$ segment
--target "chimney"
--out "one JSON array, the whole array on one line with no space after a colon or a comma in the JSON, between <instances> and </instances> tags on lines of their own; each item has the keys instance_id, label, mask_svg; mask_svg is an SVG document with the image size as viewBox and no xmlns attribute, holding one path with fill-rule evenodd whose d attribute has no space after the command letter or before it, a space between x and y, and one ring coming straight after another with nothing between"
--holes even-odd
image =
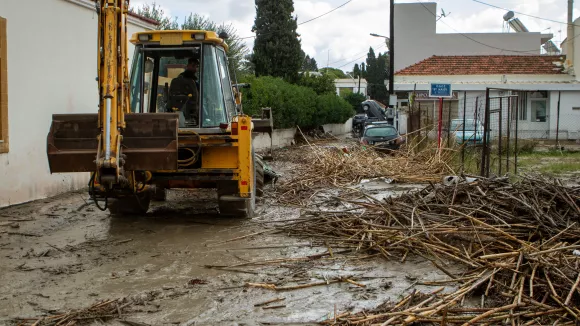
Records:
<instances>
[{"instance_id":1,"label":"chimney","mask_svg":"<svg viewBox=\"0 0 580 326\"><path fill-rule=\"evenodd\" d=\"M570 69L574 69L574 58L575 40L574 42L575 34L575 29L573 17L573 10L574 0L568 0L568 24L567 35L566 48L567 62Z\"/></svg>"}]
</instances>

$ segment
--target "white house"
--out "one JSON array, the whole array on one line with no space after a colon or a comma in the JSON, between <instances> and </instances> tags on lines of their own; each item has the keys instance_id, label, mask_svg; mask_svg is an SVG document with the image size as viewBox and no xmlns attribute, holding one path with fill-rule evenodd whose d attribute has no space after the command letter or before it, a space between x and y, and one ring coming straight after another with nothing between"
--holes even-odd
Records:
<instances>
[{"instance_id":1,"label":"white house","mask_svg":"<svg viewBox=\"0 0 580 326\"><path fill-rule=\"evenodd\" d=\"M335 79L335 83L337 95L343 95L346 93L360 93L367 96L367 90L368 86L366 79L360 79L349 78L345 79Z\"/></svg>"},{"instance_id":2,"label":"white house","mask_svg":"<svg viewBox=\"0 0 580 326\"><path fill-rule=\"evenodd\" d=\"M532 32L504 33L464 33L442 34L436 32L438 8L436 3L409 3L395 5L395 90L399 98L399 106L408 105L407 94L417 90L417 102L431 121L438 118L438 99L428 97L429 82L444 82L452 84L454 97L445 101L444 119L461 117L465 106L467 115L481 115L485 106L486 88L499 88L507 90L492 91L490 95L494 97L511 94L518 95L518 123L519 137L549 139L556 138L557 129L559 139L580 139L580 75L575 73L574 62L580 62L580 27L570 30L568 40L563 45L562 56L542 55L542 46L552 39L552 35ZM405 115L401 115L401 128L405 129ZM492 101L491 106L500 104ZM580 24L580 18L575 24Z\"/></svg>"},{"instance_id":3,"label":"white house","mask_svg":"<svg viewBox=\"0 0 580 326\"><path fill-rule=\"evenodd\" d=\"M98 18L93 0L1 0L0 5L0 207L43 198L70 190L86 187L88 180L88 174L49 174L46 150L46 139L50 126L52 113L94 113L98 111L97 64L97 31ZM132 14L129 19L128 32L132 33L155 28L155 22ZM130 44L129 53L131 58L134 47Z\"/></svg>"},{"instance_id":4,"label":"white house","mask_svg":"<svg viewBox=\"0 0 580 326\"><path fill-rule=\"evenodd\" d=\"M416 3L395 3L395 72L434 55L442 56L449 55L541 55L541 46L552 39L553 35L534 32L522 33L437 33L437 17L439 13L437 3L431 2ZM496 18L503 21L503 17L499 16Z\"/></svg>"},{"instance_id":5,"label":"white house","mask_svg":"<svg viewBox=\"0 0 580 326\"><path fill-rule=\"evenodd\" d=\"M432 120L438 121L438 99L428 97L429 84L440 82L450 83L455 97L444 101L445 112L451 112L451 118L462 117L465 106L468 119L474 116L482 117L485 106L487 88L502 89L492 91L490 97L506 96L511 94L518 95L518 106L518 123L519 137L525 138L552 139L556 138L556 130L559 130L559 139L580 140L580 84L575 77L563 71L564 56L544 56L540 55L530 56L482 55L478 56L433 56L399 71L395 75L395 90L400 97L405 98L413 89L417 91L417 103ZM492 109L500 106L497 99L489 104ZM507 113L507 102L503 102L503 110Z\"/></svg>"}]
</instances>

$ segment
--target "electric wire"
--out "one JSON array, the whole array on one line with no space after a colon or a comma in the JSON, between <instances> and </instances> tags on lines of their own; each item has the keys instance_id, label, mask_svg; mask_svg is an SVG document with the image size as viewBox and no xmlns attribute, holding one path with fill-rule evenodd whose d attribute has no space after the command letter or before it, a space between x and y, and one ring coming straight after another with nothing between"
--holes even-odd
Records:
<instances>
[{"instance_id":1,"label":"electric wire","mask_svg":"<svg viewBox=\"0 0 580 326\"><path fill-rule=\"evenodd\" d=\"M365 55L368 54L368 49L367 51L358 53L354 55L349 58L347 58L335 61L330 63L329 66L331 66L337 63L349 60L352 60L353 57L361 58L359 56L363 54L364 53ZM376 47L384 44L386 43L382 42L380 43L373 46ZM371 47L373 47L372 45ZM357 60L356 58L355 60Z\"/></svg>"},{"instance_id":2,"label":"electric wire","mask_svg":"<svg viewBox=\"0 0 580 326\"><path fill-rule=\"evenodd\" d=\"M513 50L502 48L496 47L479 41L459 31L442 20L439 21L444 24L460 35L474 42L487 47L503 51L517 53L526 53L537 52L540 50L538 49L524 51L520 50ZM423 7L426 10L434 16L436 17L438 16L434 13L427 7L425 5L422 1L418 1Z\"/></svg>"},{"instance_id":3,"label":"electric wire","mask_svg":"<svg viewBox=\"0 0 580 326\"><path fill-rule=\"evenodd\" d=\"M367 56L366 54L364 55L359 57L354 60L351 61L347 63L335 68L339 69L343 67L353 63ZM386 46L386 44L382 44L382 45L376 48L376 50L378 50Z\"/></svg>"},{"instance_id":4,"label":"electric wire","mask_svg":"<svg viewBox=\"0 0 580 326\"><path fill-rule=\"evenodd\" d=\"M303 22L298 23L297 25L300 26L308 23L318 19L331 13L345 6L349 3L355 0L350 0L329 11L318 16ZM252 35L254 36L251 36L240 38L240 40L252 38L255 38L256 36L257 35ZM261 34L264 35L269 35L274 33L272 32L268 33Z\"/></svg>"},{"instance_id":5,"label":"electric wire","mask_svg":"<svg viewBox=\"0 0 580 326\"><path fill-rule=\"evenodd\" d=\"M575 26L580 27L580 25L577 25L559 21L548 18L541 17L528 14L505 8L495 5L491 4L478 0L472 0L473 2L480 3L480 4L507 11L511 11L520 15L527 16L533 18L552 22L562 24Z\"/></svg>"},{"instance_id":6,"label":"electric wire","mask_svg":"<svg viewBox=\"0 0 580 326\"><path fill-rule=\"evenodd\" d=\"M300 23L297 25L302 25L310 22L320 18L339 9L343 7L349 3L353 1L354 0L349 0L341 5L325 13L311 19Z\"/></svg>"}]
</instances>

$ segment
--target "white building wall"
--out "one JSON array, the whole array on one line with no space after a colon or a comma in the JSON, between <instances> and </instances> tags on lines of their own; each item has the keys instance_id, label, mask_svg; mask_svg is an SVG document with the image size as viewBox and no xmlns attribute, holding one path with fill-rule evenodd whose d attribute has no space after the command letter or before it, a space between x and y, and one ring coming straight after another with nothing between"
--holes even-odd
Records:
<instances>
[{"instance_id":1,"label":"white building wall","mask_svg":"<svg viewBox=\"0 0 580 326\"><path fill-rule=\"evenodd\" d=\"M511 55L540 54L542 33L464 33L468 38L459 34L436 34L436 18L433 14L439 13L436 3L401 3L395 5L395 72L434 55ZM506 51L502 49L514 51L531 51L526 53ZM498 20L503 18L498 16ZM470 40L469 37L477 41Z\"/></svg>"},{"instance_id":2,"label":"white building wall","mask_svg":"<svg viewBox=\"0 0 580 326\"><path fill-rule=\"evenodd\" d=\"M80 0L0 0L0 16L7 19L8 77L9 153L0 154L0 207L47 197L86 186L88 181L88 173L50 175L46 152L46 140L53 113L96 113L98 109L97 68L97 30L98 18L92 1ZM132 25L130 31L145 30L145 28ZM91 5L92 10L88 9L87 4Z\"/></svg>"},{"instance_id":3,"label":"white building wall","mask_svg":"<svg viewBox=\"0 0 580 326\"><path fill-rule=\"evenodd\" d=\"M347 88L351 90L355 93L359 92L359 87L360 89L360 93L366 96L368 91L368 85L366 80L365 79L361 79L359 85L359 80L357 79L336 79L335 84L337 95L340 95L340 89L343 88Z\"/></svg>"},{"instance_id":4,"label":"white building wall","mask_svg":"<svg viewBox=\"0 0 580 326\"><path fill-rule=\"evenodd\" d=\"M560 92L556 91L552 91L550 94L550 135L551 140L556 138L557 126L559 122L559 140L563 140L580 139L580 110L574 110L573 107L580 108L580 91L576 92L570 91L564 91ZM560 105L559 120L558 117L558 100L560 97Z\"/></svg>"}]
</instances>

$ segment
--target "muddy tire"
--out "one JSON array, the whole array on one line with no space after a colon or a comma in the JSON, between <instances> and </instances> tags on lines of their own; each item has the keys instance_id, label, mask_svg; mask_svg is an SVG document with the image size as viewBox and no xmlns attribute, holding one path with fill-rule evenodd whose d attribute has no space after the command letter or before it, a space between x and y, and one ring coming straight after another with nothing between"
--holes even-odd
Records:
<instances>
[{"instance_id":1,"label":"muddy tire","mask_svg":"<svg viewBox=\"0 0 580 326\"><path fill-rule=\"evenodd\" d=\"M146 214L149 208L152 196L150 192L144 192L137 195L131 196L112 199L108 199L108 209L111 215L116 216L142 215Z\"/></svg>"},{"instance_id":2,"label":"muddy tire","mask_svg":"<svg viewBox=\"0 0 580 326\"><path fill-rule=\"evenodd\" d=\"M219 210L221 215L232 216L240 218L253 218L255 213L257 197L263 196L264 180L264 175L263 162L261 158L254 154L254 169L253 174L254 176L252 194L251 198L239 198L239 189L237 181L225 181L218 183L218 194Z\"/></svg>"},{"instance_id":3,"label":"muddy tire","mask_svg":"<svg viewBox=\"0 0 580 326\"><path fill-rule=\"evenodd\" d=\"M264 193L265 176L264 171L264 165L263 160L260 156L256 155L255 158L255 169L254 171L255 177L256 193L257 197L263 197Z\"/></svg>"},{"instance_id":4,"label":"muddy tire","mask_svg":"<svg viewBox=\"0 0 580 326\"><path fill-rule=\"evenodd\" d=\"M166 201L167 199L167 190L164 188L160 187L156 187L155 191L152 192L152 200L155 201Z\"/></svg>"}]
</instances>

